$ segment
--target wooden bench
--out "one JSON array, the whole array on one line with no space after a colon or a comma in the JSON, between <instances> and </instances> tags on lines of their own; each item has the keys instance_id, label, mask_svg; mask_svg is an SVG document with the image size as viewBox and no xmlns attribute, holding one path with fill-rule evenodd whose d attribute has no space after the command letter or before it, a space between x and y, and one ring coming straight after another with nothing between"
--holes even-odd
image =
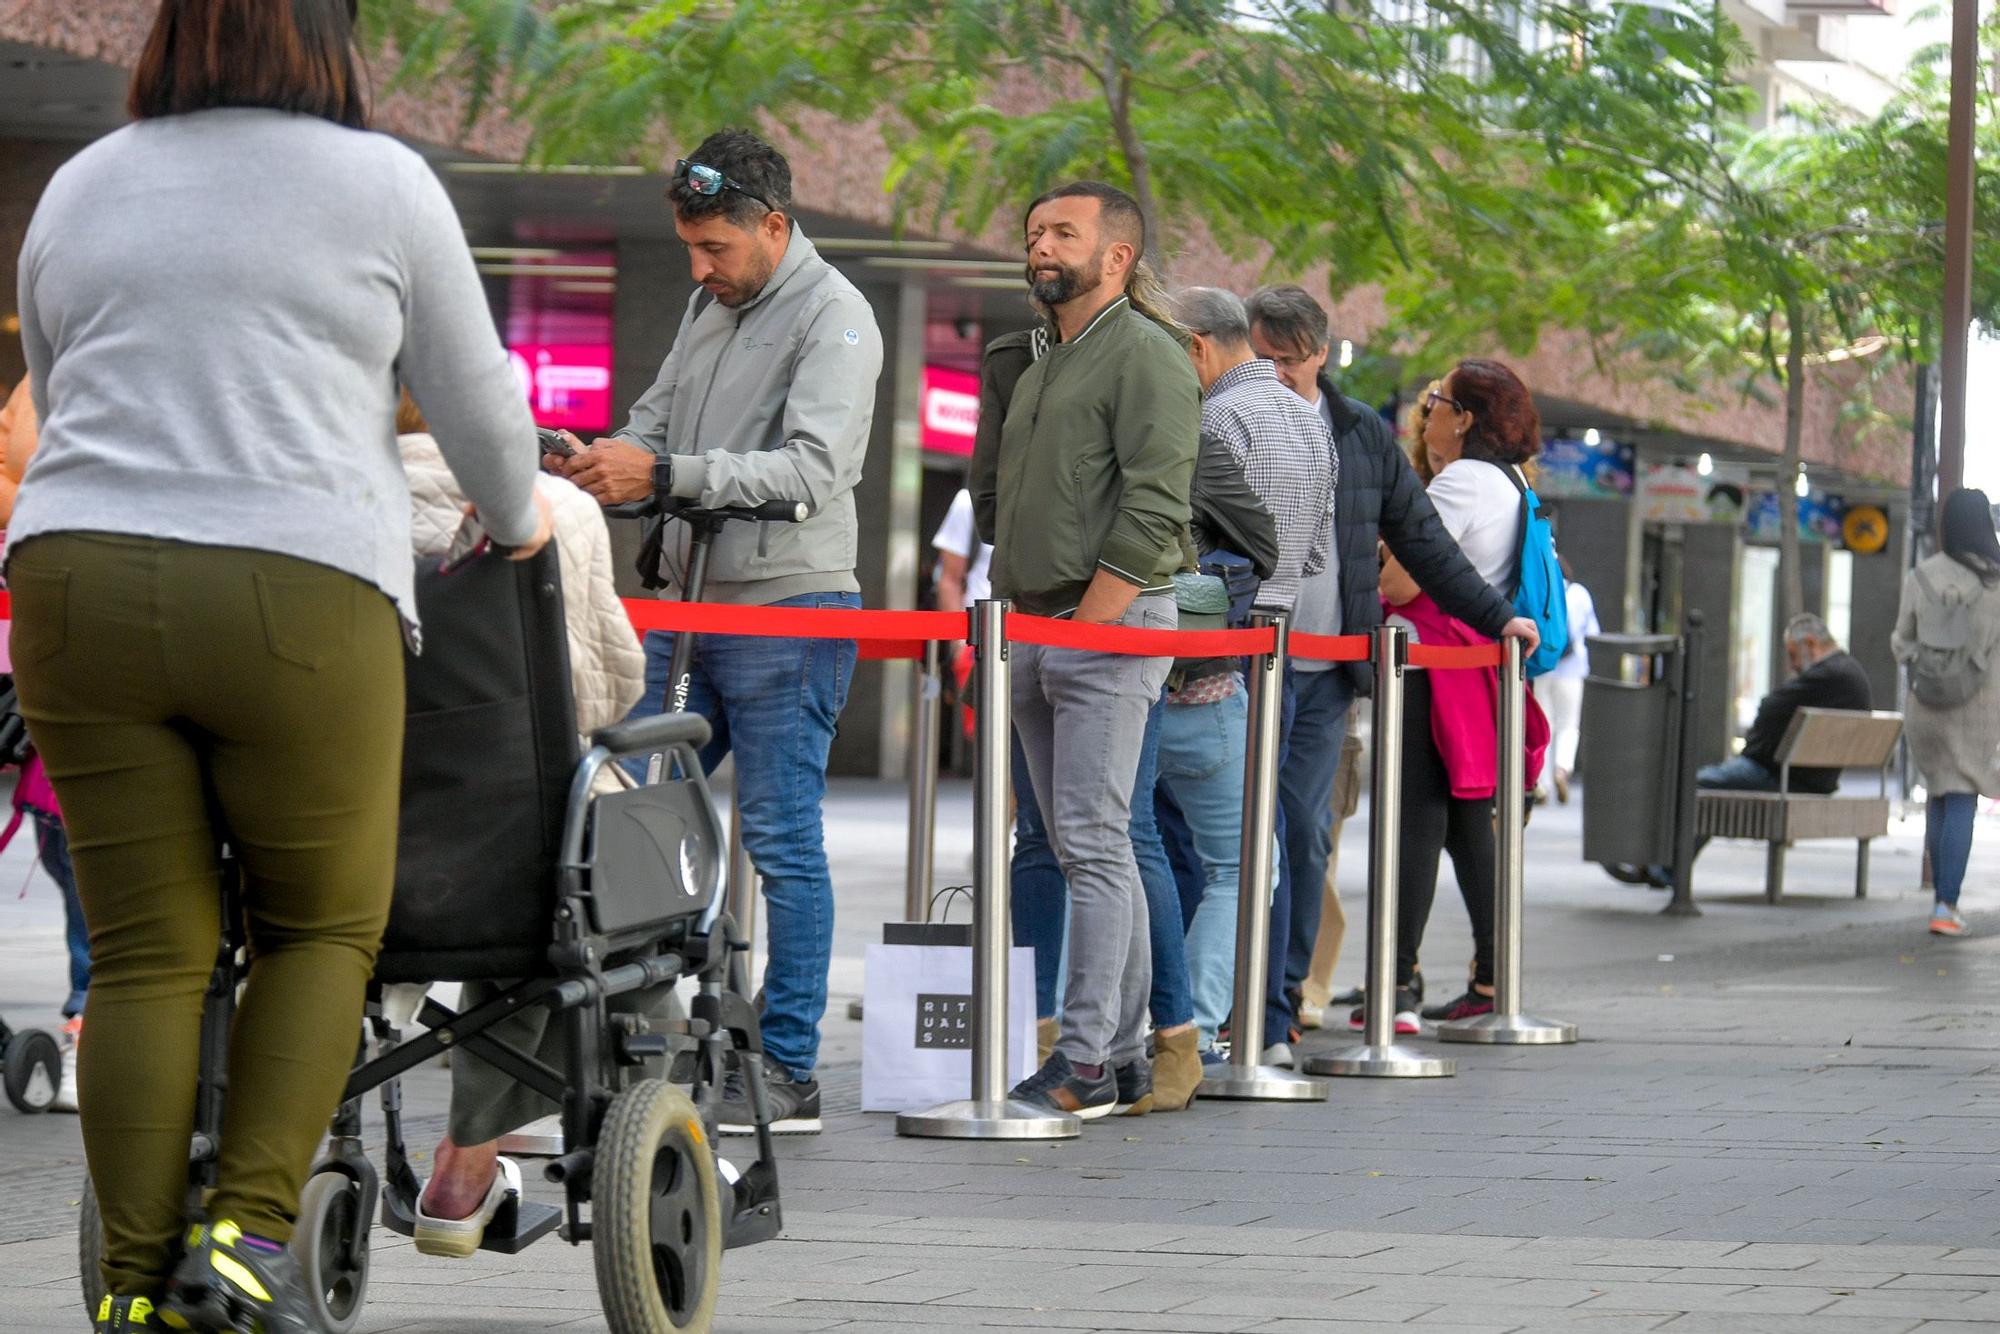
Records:
<instances>
[{"instance_id":1,"label":"wooden bench","mask_svg":"<svg viewBox=\"0 0 2000 1334\"><path fill-rule=\"evenodd\" d=\"M1777 904L1783 891L1786 849L1800 839L1854 838L1858 843L1854 896L1866 898L1870 842L1888 831L1887 769L1904 721L1896 712L1835 710L1807 707L1797 710L1778 749L1779 790L1772 793L1706 789L1697 792L1696 836L1753 839L1767 843L1766 901ZM1793 767L1876 768L1880 783L1877 797L1793 793L1788 788Z\"/></svg>"}]
</instances>

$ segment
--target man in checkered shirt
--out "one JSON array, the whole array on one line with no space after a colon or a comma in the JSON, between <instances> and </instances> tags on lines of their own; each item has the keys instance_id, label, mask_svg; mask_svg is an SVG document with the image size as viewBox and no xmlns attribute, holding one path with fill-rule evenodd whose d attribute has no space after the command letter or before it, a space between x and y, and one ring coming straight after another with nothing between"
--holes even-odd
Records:
<instances>
[{"instance_id":1,"label":"man in checkered shirt","mask_svg":"<svg viewBox=\"0 0 2000 1334\"><path fill-rule=\"evenodd\" d=\"M1290 614L1303 578L1324 570L1332 534L1337 464L1331 433L1321 415L1282 384L1271 363L1253 355L1246 307L1238 297L1220 289L1196 286L1176 294L1174 315L1190 332L1189 354L1203 389L1202 431L1227 446L1275 523L1280 554L1276 568L1255 593L1254 606ZM1170 685L1161 735L1160 771L1169 795L1186 823L1204 885L1186 940L1190 981L1206 1061L1221 1059L1213 1050L1217 1027L1229 1012L1232 1000L1248 703L1237 658L1179 664ZM1285 675L1289 727L1290 667ZM1289 1049L1269 1057L1290 1063ZM1283 1046L1282 1028L1273 1037Z\"/></svg>"}]
</instances>

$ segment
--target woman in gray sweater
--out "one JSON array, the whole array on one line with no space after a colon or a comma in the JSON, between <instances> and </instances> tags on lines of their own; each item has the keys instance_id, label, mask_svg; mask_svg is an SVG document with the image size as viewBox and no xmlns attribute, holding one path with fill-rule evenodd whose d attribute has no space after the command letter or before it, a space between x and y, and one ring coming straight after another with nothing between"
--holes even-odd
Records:
<instances>
[{"instance_id":1,"label":"woman in gray sweater","mask_svg":"<svg viewBox=\"0 0 2000 1334\"><path fill-rule=\"evenodd\" d=\"M165 0L131 84L133 123L81 151L50 181L25 238L19 273L22 331L43 433L9 529L14 661L22 709L66 811L95 966L80 1073L83 1137L105 1224L103 1330L166 1328L152 1307L196 1330L306 1331L297 1271L285 1252L302 1185L353 1058L364 993L387 916L394 869L403 717L403 641L415 642L408 496L392 427L400 375L430 418L444 454L494 540L530 555L547 540L549 517L535 502L532 422L497 337L453 208L421 158L365 127L347 0ZM252 962L233 1030L217 1183L205 1223L181 1239L202 999L219 933L217 844L226 836L241 865Z\"/></svg>"},{"instance_id":2,"label":"woman in gray sweater","mask_svg":"<svg viewBox=\"0 0 2000 1334\"><path fill-rule=\"evenodd\" d=\"M1891 643L1896 659L1912 667L1912 689L1906 702L1906 736L1913 761L1926 784L1926 849L1931 858L1936 897L1928 929L1940 936L1964 936L1967 927L1957 905L1969 857L1979 796L2000 797L2000 669L2000 544L1987 495L1978 489L1959 489L1946 498L1939 522L1939 551L1918 564L1905 579L1900 612ZM1937 707L1921 698L1917 675L1935 665L1963 676L1971 687L1969 698L1951 707ZM1938 664L1936 646L1948 643L1956 650Z\"/></svg>"}]
</instances>

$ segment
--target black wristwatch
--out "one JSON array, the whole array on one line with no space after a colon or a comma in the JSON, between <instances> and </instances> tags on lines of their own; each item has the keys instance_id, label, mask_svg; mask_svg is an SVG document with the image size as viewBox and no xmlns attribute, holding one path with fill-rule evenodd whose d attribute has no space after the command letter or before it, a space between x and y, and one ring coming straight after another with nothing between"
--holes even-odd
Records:
<instances>
[{"instance_id":1,"label":"black wristwatch","mask_svg":"<svg viewBox=\"0 0 2000 1334\"><path fill-rule=\"evenodd\" d=\"M673 474L673 459L671 455L657 455L652 465L652 487L658 497L665 497L671 494Z\"/></svg>"}]
</instances>

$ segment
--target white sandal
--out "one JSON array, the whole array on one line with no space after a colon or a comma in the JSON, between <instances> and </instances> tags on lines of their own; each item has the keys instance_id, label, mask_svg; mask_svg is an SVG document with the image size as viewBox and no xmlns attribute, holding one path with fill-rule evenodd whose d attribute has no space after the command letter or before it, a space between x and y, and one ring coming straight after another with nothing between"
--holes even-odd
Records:
<instances>
[{"instance_id":1,"label":"white sandal","mask_svg":"<svg viewBox=\"0 0 2000 1334\"><path fill-rule=\"evenodd\" d=\"M452 1258L468 1258L478 1250L487 1226L510 1196L518 1200L522 1189L519 1169L511 1159L501 1157L496 1160L497 1170L485 1200L473 1214L463 1219L438 1219L427 1214L422 1206L423 1190L418 1191L413 1238L417 1251L427 1255Z\"/></svg>"}]
</instances>

